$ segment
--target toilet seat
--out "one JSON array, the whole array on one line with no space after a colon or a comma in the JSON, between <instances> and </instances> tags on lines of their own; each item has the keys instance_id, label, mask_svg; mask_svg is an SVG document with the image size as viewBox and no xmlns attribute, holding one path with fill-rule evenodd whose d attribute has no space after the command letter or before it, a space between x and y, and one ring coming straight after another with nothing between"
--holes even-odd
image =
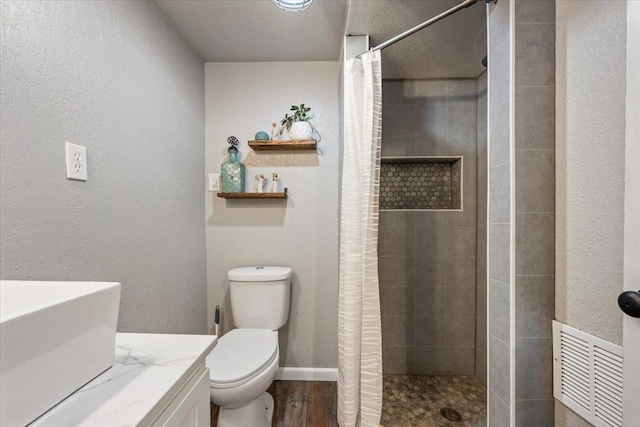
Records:
<instances>
[{"instance_id":1,"label":"toilet seat","mask_svg":"<svg viewBox=\"0 0 640 427\"><path fill-rule=\"evenodd\" d=\"M258 374L271 365L278 356L277 333L266 329L248 329L240 328L231 331L220 338L217 345L206 358L206 364L210 370L210 388L230 388L237 387L248 382Z\"/></svg>"}]
</instances>

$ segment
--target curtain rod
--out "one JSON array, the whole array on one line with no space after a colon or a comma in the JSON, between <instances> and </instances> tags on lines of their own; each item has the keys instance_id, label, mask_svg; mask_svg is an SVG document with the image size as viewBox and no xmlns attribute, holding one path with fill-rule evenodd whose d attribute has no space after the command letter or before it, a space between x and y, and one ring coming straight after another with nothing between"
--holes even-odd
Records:
<instances>
[{"instance_id":1,"label":"curtain rod","mask_svg":"<svg viewBox=\"0 0 640 427\"><path fill-rule=\"evenodd\" d=\"M479 0L465 0L460 4L410 29L370 49L370 51L374 51L381 50L429 26L434 23L439 21L462 9L466 8L476 3ZM493 4L497 3L497 0L486 0L487 4ZM359 58L362 55L358 55Z\"/></svg>"}]
</instances>

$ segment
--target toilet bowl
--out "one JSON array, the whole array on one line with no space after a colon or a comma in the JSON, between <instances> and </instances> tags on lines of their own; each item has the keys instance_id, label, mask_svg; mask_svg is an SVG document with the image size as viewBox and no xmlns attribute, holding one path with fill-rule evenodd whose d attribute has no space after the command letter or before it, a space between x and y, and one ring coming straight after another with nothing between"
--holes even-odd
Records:
<instances>
[{"instance_id":1,"label":"toilet bowl","mask_svg":"<svg viewBox=\"0 0 640 427\"><path fill-rule=\"evenodd\" d=\"M291 269L282 267L250 267L231 270L228 275L230 282L231 305L234 322L237 327L220 338L216 346L206 358L206 364L210 372L210 393L211 401L220 406L217 423L218 427L270 427L273 415L274 405L273 397L266 392L274 380L279 361L278 329L284 325L288 319L289 309Z\"/></svg>"}]
</instances>

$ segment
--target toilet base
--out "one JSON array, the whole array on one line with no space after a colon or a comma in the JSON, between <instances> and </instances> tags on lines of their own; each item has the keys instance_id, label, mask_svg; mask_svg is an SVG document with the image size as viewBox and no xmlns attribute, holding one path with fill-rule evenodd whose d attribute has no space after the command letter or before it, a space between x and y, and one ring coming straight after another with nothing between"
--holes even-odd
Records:
<instances>
[{"instance_id":1,"label":"toilet base","mask_svg":"<svg viewBox=\"0 0 640 427\"><path fill-rule=\"evenodd\" d=\"M271 427L274 410L274 399L269 393L265 392L260 396L247 404L243 406L235 408L220 408L217 423L218 427Z\"/></svg>"}]
</instances>

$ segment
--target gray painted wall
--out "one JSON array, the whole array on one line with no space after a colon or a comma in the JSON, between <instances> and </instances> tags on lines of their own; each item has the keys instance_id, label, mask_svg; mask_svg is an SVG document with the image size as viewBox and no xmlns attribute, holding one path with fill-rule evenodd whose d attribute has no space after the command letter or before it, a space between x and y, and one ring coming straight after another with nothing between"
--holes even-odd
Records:
<instances>
[{"instance_id":1,"label":"gray painted wall","mask_svg":"<svg viewBox=\"0 0 640 427\"><path fill-rule=\"evenodd\" d=\"M557 23L556 34L557 63L556 124L557 140L556 201L557 205L556 270L556 316L558 320L617 344L622 345L622 314L616 303L618 294L623 290L623 233L626 49L626 1L588 1L587 3L557 0ZM562 427L591 425L559 403L556 403L556 425Z\"/></svg>"},{"instance_id":2,"label":"gray painted wall","mask_svg":"<svg viewBox=\"0 0 640 427\"><path fill-rule=\"evenodd\" d=\"M204 225L204 71L203 62L192 53L152 2L1 2L1 146L0 273L3 279L117 281L123 284L118 330L130 332L201 333L206 331L206 275ZM88 147L88 182L78 182L65 179L64 141Z\"/></svg>"},{"instance_id":3,"label":"gray painted wall","mask_svg":"<svg viewBox=\"0 0 640 427\"><path fill-rule=\"evenodd\" d=\"M337 368L338 355L337 340L338 322L339 222L339 62L283 62L279 63L206 63L206 163L208 172L219 172L221 163L226 159L227 137L234 134L240 141L241 157L247 168L247 186L255 189L257 173L264 173L270 180L272 171L278 173L281 185L289 189L289 200L224 200L211 193L206 193L209 326L213 326L213 309L217 303L223 307L223 332L233 327L229 302L227 271L234 267L260 265L283 265L293 268L292 304L288 324L279 331L281 367ZM255 152L246 145L260 129L270 132L272 122L280 120L293 104L310 106L315 117L312 121L322 135L319 151L291 152Z\"/></svg>"},{"instance_id":4,"label":"gray painted wall","mask_svg":"<svg viewBox=\"0 0 640 427\"><path fill-rule=\"evenodd\" d=\"M400 80L383 82L383 118L382 157L451 156L463 156L463 211L380 211L379 264L383 326L383 354L384 372L392 374L445 374L474 375L475 369L476 244L476 157L477 83L475 79L444 80Z\"/></svg>"}]
</instances>

